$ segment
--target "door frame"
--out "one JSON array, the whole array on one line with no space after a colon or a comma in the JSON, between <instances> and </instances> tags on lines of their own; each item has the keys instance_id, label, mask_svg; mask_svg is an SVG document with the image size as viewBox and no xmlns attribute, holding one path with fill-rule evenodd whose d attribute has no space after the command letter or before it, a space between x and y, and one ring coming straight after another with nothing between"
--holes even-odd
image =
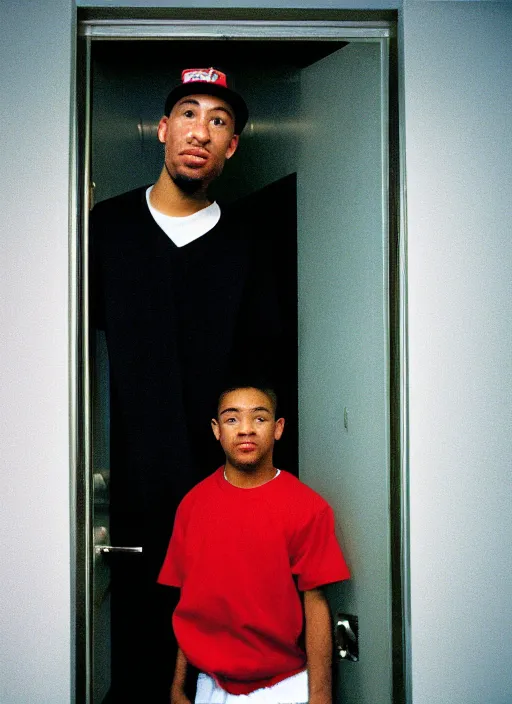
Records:
<instances>
[{"instance_id":1,"label":"door frame","mask_svg":"<svg viewBox=\"0 0 512 704\"><path fill-rule=\"evenodd\" d=\"M73 645L73 701L77 704L90 704L92 697L93 632L92 627L92 568L94 547L92 537L92 452L90 338L88 322L88 216L90 201L90 181L91 43L96 40L227 40L262 39L379 42L387 47L389 92L388 129L388 228L389 234L390 428L390 482L392 592L393 704L412 704L409 537L409 508L407 342L407 273L404 122L401 48L397 39L397 22L377 19L353 20L290 19L282 20L248 19L199 20L155 18L151 19L120 18L118 14L110 19L87 17L77 23L76 65L73 84L71 165L70 274L70 358L71 509L74 519L71 538L74 561L72 565ZM287 15L300 18L300 11L293 11Z\"/></svg>"}]
</instances>

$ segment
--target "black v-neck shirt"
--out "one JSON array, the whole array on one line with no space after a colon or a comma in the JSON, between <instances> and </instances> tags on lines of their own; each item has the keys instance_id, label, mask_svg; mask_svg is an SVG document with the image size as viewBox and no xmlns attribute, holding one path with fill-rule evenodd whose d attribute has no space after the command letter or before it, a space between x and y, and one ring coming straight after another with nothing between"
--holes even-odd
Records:
<instances>
[{"instance_id":1,"label":"black v-neck shirt","mask_svg":"<svg viewBox=\"0 0 512 704\"><path fill-rule=\"evenodd\" d=\"M187 491L217 466L222 458L209 424L219 386L237 370L270 374L280 335L280 324L274 272L267 253L258 246L258 233L251 225L250 216L223 208L220 220L211 231L183 247L177 247L153 219L146 205L146 186L95 205L91 218L91 280L93 324L105 331L109 356L111 396L111 507L113 540L142 540L134 526L115 536L116 526L129 523L128 516L140 515L150 534L163 522L169 525L163 544L169 536L175 506ZM117 515L126 516L126 521L116 519Z\"/></svg>"}]
</instances>

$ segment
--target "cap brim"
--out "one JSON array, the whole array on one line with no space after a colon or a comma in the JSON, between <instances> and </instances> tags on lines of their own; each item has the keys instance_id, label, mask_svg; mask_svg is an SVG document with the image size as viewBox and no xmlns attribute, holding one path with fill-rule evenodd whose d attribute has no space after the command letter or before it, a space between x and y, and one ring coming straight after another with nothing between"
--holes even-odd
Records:
<instances>
[{"instance_id":1,"label":"cap brim","mask_svg":"<svg viewBox=\"0 0 512 704\"><path fill-rule=\"evenodd\" d=\"M179 85L170 92L165 103L165 115L169 115L176 103L185 96L196 94L213 95L222 99L226 102L233 108L235 120L235 134L240 135L246 124L248 119L248 109L246 104L242 97L234 91L226 87L214 83L200 82L190 82L188 83Z\"/></svg>"}]
</instances>

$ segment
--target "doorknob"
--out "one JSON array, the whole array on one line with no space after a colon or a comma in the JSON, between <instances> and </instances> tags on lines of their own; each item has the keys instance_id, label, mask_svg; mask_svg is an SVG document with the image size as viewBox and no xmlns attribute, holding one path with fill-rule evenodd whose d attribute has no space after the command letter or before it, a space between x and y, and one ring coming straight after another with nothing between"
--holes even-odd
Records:
<instances>
[{"instance_id":1,"label":"doorknob","mask_svg":"<svg viewBox=\"0 0 512 704\"><path fill-rule=\"evenodd\" d=\"M105 545L96 545L95 550L96 554L122 553L142 553L144 548L140 547L125 547Z\"/></svg>"}]
</instances>

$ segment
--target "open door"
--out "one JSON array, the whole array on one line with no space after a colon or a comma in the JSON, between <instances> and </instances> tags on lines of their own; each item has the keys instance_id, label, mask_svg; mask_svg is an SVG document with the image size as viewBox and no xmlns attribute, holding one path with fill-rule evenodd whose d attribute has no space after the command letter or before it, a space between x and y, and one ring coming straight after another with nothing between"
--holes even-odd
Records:
<instances>
[{"instance_id":1,"label":"open door","mask_svg":"<svg viewBox=\"0 0 512 704\"><path fill-rule=\"evenodd\" d=\"M299 366L299 440L300 478L325 496L335 510L341 539L354 579L328 589L335 623L354 616L358 625L358 661L353 661L349 653L336 664L337 701L347 704L392 704L391 580L390 518L389 373L387 165L387 56L383 46L376 43L353 43L302 71L300 120L309 126L301 142L298 171ZM345 627L340 622L338 636L342 639Z\"/></svg>"},{"instance_id":2,"label":"open door","mask_svg":"<svg viewBox=\"0 0 512 704\"><path fill-rule=\"evenodd\" d=\"M161 152L154 131L168 87L183 66L198 64L198 55L218 58L249 104L251 118L237 155L219 185L218 200L240 198L296 173L297 188L299 431L299 477L326 497L335 510L341 542L354 577L350 583L328 589L333 616L356 616L359 628L359 659L335 660L336 701L345 704L387 704L402 700L400 693L393 694L393 656L392 642L391 525L400 518L390 516L390 428L388 238L388 66L389 26L346 28L340 23L295 27L296 35L280 41L280 23L269 23L264 30L245 25L246 36L241 37L239 24L228 46L217 38L176 42L172 22L158 41L111 42L117 30L114 22L106 39L106 28L91 21L81 27L90 44L93 62L92 176L98 201L156 179L161 166ZM109 702L109 614L108 559L95 549L92 627L89 633L95 665L89 700L97 704ZM95 432L97 452L93 453L97 509L96 546L109 540L99 529L108 523L108 444L107 361L102 340L98 339L93 367L95 371ZM222 36L228 36L230 29L223 25ZM132 23L129 36L137 35Z\"/></svg>"}]
</instances>

